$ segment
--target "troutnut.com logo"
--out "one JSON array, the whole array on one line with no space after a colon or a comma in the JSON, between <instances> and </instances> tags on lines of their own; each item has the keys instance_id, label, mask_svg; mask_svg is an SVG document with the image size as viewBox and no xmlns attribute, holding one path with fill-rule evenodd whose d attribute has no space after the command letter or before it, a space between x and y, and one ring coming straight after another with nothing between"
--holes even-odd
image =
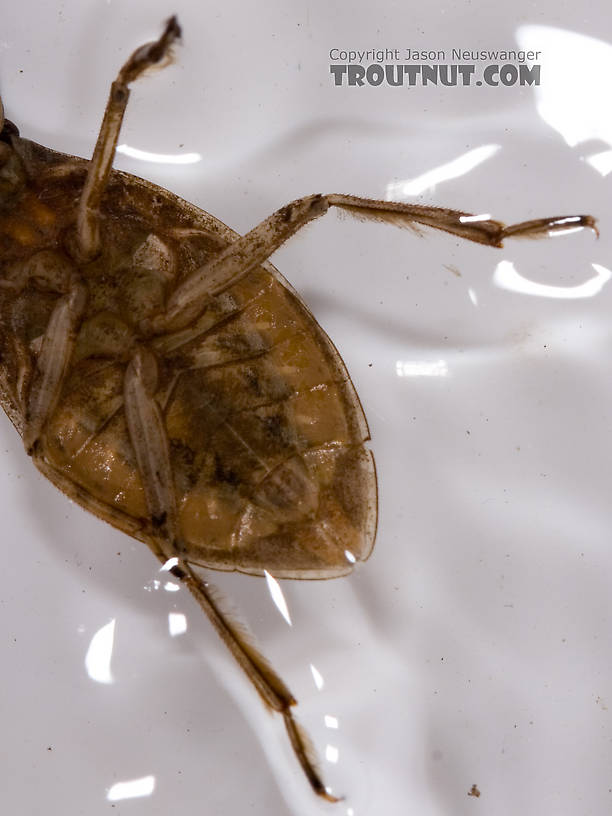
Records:
<instances>
[{"instance_id":1,"label":"troutnut.com logo","mask_svg":"<svg viewBox=\"0 0 612 816\"><path fill-rule=\"evenodd\" d=\"M423 50L390 48L367 50L346 50L339 48L332 48L329 53L331 74L335 86L377 86L381 85L398 86L434 85L453 86L487 86L540 85L541 65L537 62L542 51L506 50L475 50L455 48L449 50Z\"/></svg>"}]
</instances>

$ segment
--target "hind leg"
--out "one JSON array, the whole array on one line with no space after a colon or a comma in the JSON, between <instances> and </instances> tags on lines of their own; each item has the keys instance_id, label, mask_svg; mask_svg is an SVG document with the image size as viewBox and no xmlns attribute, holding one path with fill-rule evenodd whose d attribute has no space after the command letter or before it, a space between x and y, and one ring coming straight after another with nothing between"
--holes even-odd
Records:
<instances>
[{"instance_id":1,"label":"hind leg","mask_svg":"<svg viewBox=\"0 0 612 816\"><path fill-rule=\"evenodd\" d=\"M156 361L153 353L141 347L135 354L126 371L124 383L124 401L128 430L145 493L153 533L148 543L162 564L172 558L177 561L170 571L185 583L214 628L268 707L282 715L295 754L311 786L317 794L330 801L337 800L327 792L308 749L308 741L290 711L297 702L284 682L250 640L241 627L235 624L223 611L209 584L194 571L189 563L189 551L182 541L178 529L175 491L169 453L169 444L162 413L155 398L157 387Z\"/></svg>"},{"instance_id":2,"label":"hind leg","mask_svg":"<svg viewBox=\"0 0 612 816\"><path fill-rule=\"evenodd\" d=\"M500 248L505 237L535 236L583 227L595 228L595 220L589 216L569 216L538 219L507 226L497 221L454 210L394 202L380 201L346 195L331 194L309 196L297 200L279 209L245 235L239 238L184 280L169 298L165 312L153 318L142 328L156 334L179 330L188 325L202 312L208 300L237 282L251 270L266 261L286 240L311 221L327 212L331 206L338 207L362 219L381 221L403 227L426 226L441 230L471 241Z\"/></svg>"}]
</instances>

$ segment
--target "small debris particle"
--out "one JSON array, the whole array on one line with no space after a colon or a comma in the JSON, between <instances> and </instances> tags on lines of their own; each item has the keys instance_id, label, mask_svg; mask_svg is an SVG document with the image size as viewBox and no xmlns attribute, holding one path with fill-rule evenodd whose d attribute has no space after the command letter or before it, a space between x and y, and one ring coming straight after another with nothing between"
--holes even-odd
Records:
<instances>
[{"instance_id":1,"label":"small debris particle","mask_svg":"<svg viewBox=\"0 0 612 816\"><path fill-rule=\"evenodd\" d=\"M52 746L48 746L47 749L48 752L51 752L53 750Z\"/></svg>"},{"instance_id":2,"label":"small debris particle","mask_svg":"<svg viewBox=\"0 0 612 816\"><path fill-rule=\"evenodd\" d=\"M473 784L467 795L469 796L476 797L476 798L480 797L481 793L476 784Z\"/></svg>"},{"instance_id":3,"label":"small debris particle","mask_svg":"<svg viewBox=\"0 0 612 816\"><path fill-rule=\"evenodd\" d=\"M449 264L450 265L444 265L445 270L446 269L453 274L458 277L461 277L461 273L457 267Z\"/></svg>"}]
</instances>

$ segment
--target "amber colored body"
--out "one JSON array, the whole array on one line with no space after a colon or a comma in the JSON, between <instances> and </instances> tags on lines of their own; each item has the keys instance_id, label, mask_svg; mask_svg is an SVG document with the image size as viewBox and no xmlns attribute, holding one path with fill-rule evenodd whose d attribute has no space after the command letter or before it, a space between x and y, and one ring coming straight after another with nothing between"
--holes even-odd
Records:
<instances>
[{"instance_id":1,"label":"amber colored body","mask_svg":"<svg viewBox=\"0 0 612 816\"><path fill-rule=\"evenodd\" d=\"M368 437L366 421L342 360L310 312L271 265L260 267L213 299L190 328L159 336L143 337L138 324L162 307L174 287L237 236L218 220L147 182L114 170L101 209L102 254L78 270L89 294L61 397L41 439L39 451L45 474L75 500L113 525L143 540L156 536L126 426L123 385L126 367L137 345L149 348L158 360L158 383L155 396L165 418L179 517L181 554L194 564L261 574L265 569L280 577L320 578L345 574L372 550L376 519L376 486L371 453L362 446ZM22 398L16 385L32 380L31 355L43 335L56 302L62 296L61 283L27 270L50 250L59 268L72 266L63 248L71 225L72 207L82 188L87 164L21 139L16 144L31 182L11 207L0 211L0 247L5 280L0 289L0 313L6 330L0 334L1 402L19 431L23 424Z\"/></svg>"}]
</instances>

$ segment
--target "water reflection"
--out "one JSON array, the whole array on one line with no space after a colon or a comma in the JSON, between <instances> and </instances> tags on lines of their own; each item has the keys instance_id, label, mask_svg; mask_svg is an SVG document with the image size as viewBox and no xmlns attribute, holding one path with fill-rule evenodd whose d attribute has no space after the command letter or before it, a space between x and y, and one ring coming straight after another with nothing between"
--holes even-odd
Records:
<instances>
[{"instance_id":1,"label":"water reflection","mask_svg":"<svg viewBox=\"0 0 612 816\"><path fill-rule=\"evenodd\" d=\"M612 146L612 107L607 103L609 79L612 72L612 46L604 41L571 31L546 26L526 25L517 28L516 37L519 44L525 50L539 50L543 53L539 59L546 74L546 82L534 88L538 112L544 121L560 133L570 147L592 139L600 139Z\"/></svg>"},{"instance_id":2,"label":"water reflection","mask_svg":"<svg viewBox=\"0 0 612 816\"><path fill-rule=\"evenodd\" d=\"M141 150L130 146L126 144L121 144L116 148L116 152L137 160L166 164L191 164L196 163L202 160L201 154L197 153L165 154L159 154Z\"/></svg>"},{"instance_id":3,"label":"water reflection","mask_svg":"<svg viewBox=\"0 0 612 816\"><path fill-rule=\"evenodd\" d=\"M275 605L287 623L291 626L292 624L287 604L279 582L265 569L264 573L268 589Z\"/></svg>"},{"instance_id":4,"label":"water reflection","mask_svg":"<svg viewBox=\"0 0 612 816\"><path fill-rule=\"evenodd\" d=\"M611 150L598 153L586 158L585 161L605 178L612 170L612 150Z\"/></svg>"},{"instance_id":5,"label":"water reflection","mask_svg":"<svg viewBox=\"0 0 612 816\"><path fill-rule=\"evenodd\" d=\"M528 279L519 274L511 261L501 261L496 267L493 277L493 283L499 288L523 294L535 296L562 299L578 299L592 297L599 293L612 276L612 272L604 266L594 263L590 264L596 272L595 276L575 286L558 286L539 283Z\"/></svg>"},{"instance_id":6,"label":"water reflection","mask_svg":"<svg viewBox=\"0 0 612 816\"><path fill-rule=\"evenodd\" d=\"M175 637L179 635L184 634L187 630L187 621L186 616L182 613L171 612L168 616L168 623L169 633L171 637Z\"/></svg>"},{"instance_id":7,"label":"water reflection","mask_svg":"<svg viewBox=\"0 0 612 816\"><path fill-rule=\"evenodd\" d=\"M155 788L155 776L149 775L144 777L132 780L116 783L108 791L106 799L111 802L142 797L151 795Z\"/></svg>"},{"instance_id":8,"label":"water reflection","mask_svg":"<svg viewBox=\"0 0 612 816\"><path fill-rule=\"evenodd\" d=\"M110 684L114 682L111 670L111 660L114 643L115 625L116 620L113 619L97 631L92 638L85 657L85 666L88 676L97 683Z\"/></svg>"},{"instance_id":9,"label":"water reflection","mask_svg":"<svg viewBox=\"0 0 612 816\"><path fill-rule=\"evenodd\" d=\"M335 746L328 744L325 749L325 757L328 762L333 763L337 763L339 758L339 749Z\"/></svg>"},{"instance_id":10,"label":"water reflection","mask_svg":"<svg viewBox=\"0 0 612 816\"><path fill-rule=\"evenodd\" d=\"M170 571L174 567L178 565L179 561L178 557L172 557L165 562L162 566L159 571Z\"/></svg>"},{"instance_id":11,"label":"water reflection","mask_svg":"<svg viewBox=\"0 0 612 816\"><path fill-rule=\"evenodd\" d=\"M448 363L444 360L429 361L413 360L398 360L396 363L396 376L401 377L426 376L448 376Z\"/></svg>"},{"instance_id":12,"label":"water reflection","mask_svg":"<svg viewBox=\"0 0 612 816\"><path fill-rule=\"evenodd\" d=\"M325 683L323 677L316 667L312 664L310 664L310 668L313 678L316 687L319 691L323 689Z\"/></svg>"},{"instance_id":13,"label":"water reflection","mask_svg":"<svg viewBox=\"0 0 612 816\"><path fill-rule=\"evenodd\" d=\"M432 169L417 177L387 184L385 196L387 200L400 200L407 197L419 195L426 191L433 191L438 183L459 177L466 174L476 167L496 154L500 150L500 145L490 143L471 150L444 164ZM471 216L472 220L488 219L488 216Z\"/></svg>"}]
</instances>

